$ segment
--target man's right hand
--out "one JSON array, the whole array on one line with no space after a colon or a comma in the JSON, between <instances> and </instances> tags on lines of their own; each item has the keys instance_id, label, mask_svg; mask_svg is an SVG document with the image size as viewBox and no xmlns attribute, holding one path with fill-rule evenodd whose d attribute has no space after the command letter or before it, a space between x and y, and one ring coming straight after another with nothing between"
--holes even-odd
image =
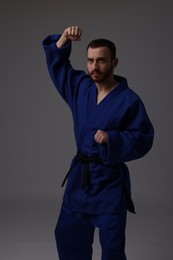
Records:
<instances>
[{"instance_id":1,"label":"man's right hand","mask_svg":"<svg viewBox=\"0 0 173 260\"><path fill-rule=\"evenodd\" d=\"M73 26L66 28L60 38L56 43L56 45L59 49L60 48L64 45L66 41L70 40L75 41L79 41L81 40L82 30L80 27L76 26Z\"/></svg>"}]
</instances>

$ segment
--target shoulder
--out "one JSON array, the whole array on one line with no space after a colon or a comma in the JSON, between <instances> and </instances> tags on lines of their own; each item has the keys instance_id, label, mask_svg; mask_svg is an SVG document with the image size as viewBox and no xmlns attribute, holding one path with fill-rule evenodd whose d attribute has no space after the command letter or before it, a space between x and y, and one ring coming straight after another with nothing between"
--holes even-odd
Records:
<instances>
[{"instance_id":1,"label":"shoulder","mask_svg":"<svg viewBox=\"0 0 173 260\"><path fill-rule=\"evenodd\" d=\"M140 100L141 102L141 99L139 95L130 87L126 78L124 77L115 75L115 78L116 80L119 84L119 86L122 90L122 95L126 96L124 97L126 98L130 98L128 99L134 101L136 100Z\"/></svg>"},{"instance_id":2,"label":"shoulder","mask_svg":"<svg viewBox=\"0 0 173 260\"><path fill-rule=\"evenodd\" d=\"M145 106L142 99L141 98L138 93L137 93L129 86L126 78L118 76L119 81L120 85L120 89L121 87L123 91L121 91L121 101L125 107L131 109L135 108L135 110L140 108L138 107L145 109Z\"/></svg>"}]
</instances>

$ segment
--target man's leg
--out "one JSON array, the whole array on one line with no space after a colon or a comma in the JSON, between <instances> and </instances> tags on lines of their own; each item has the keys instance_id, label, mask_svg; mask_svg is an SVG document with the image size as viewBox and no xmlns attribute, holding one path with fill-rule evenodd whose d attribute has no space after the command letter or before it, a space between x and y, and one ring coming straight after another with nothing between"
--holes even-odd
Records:
<instances>
[{"instance_id":1,"label":"man's leg","mask_svg":"<svg viewBox=\"0 0 173 260\"><path fill-rule=\"evenodd\" d=\"M91 260L92 258L92 247L94 232L94 226L86 219L88 218L79 218L74 215L70 210L66 209L63 205L61 211L55 231L55 233L57 248L60 260Z\"/></svg>"},{"instance_id":2,"label":"man's leg","mask_svg":"<svg viewBox=\"0 0 173 260\"><path fill-rule=\"evenodd\" d=\"M122 209L121 211L116 214L107 214L99 216L94 219L93 224L99 227L99 232L100 240L102 251L102 260L126 260L125 249L125 236L126 218L127 210L125 205Z\"/></svg>"}]
</instances>

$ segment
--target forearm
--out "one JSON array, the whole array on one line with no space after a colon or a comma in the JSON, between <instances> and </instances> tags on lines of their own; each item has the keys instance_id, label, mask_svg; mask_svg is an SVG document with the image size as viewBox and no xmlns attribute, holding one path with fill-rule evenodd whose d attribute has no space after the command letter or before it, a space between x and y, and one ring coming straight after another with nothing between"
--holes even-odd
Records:
<instances>
[{"instance_id":1,"label":"forearm","mask_svg":"<svg viewBox=\"0 0 173 260\"><path fill-rule=\"evenodd\" d=\"M142 157L151 149L153 141L153 131L151 128L148 133L142 133L134 131L119 131L117 130L113 131L109 131L107 132L108 138L108 142L100 146L100 151L104 159L105 163L110 163L125 162L137 159Z\"/></svg>"},{"instance_id":2,"label":"forearm","mask_svg":"<svg viewBox=\"0 0 173 260\"><path fill-rule=\"evenodd\" d=\"M66 37L62 34L60 38L56 43L57 48L60 48L68 41L70 40L66 38L68 37Z\"/></svg>"}]
</instances>

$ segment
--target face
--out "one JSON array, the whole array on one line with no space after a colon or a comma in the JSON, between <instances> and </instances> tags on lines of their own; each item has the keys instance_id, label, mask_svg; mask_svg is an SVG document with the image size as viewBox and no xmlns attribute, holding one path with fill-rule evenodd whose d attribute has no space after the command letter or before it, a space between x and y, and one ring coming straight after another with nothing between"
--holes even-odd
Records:
<instances>
[{"instance_id":1,"label":"face","mask_svg":"<svg viewBox=\"0 0 173 260\"><path fill-rule=\"evenodd\" d=\"M106 47L100 47L98 48L88 48L87 57L87 67L88 73L94 81L98 83L102 83L107 80L112 79L114 72L114 70L117 64L117 60L115 59L111 59L111 55L109 49Z\"/></svg>"}]
</instances>

